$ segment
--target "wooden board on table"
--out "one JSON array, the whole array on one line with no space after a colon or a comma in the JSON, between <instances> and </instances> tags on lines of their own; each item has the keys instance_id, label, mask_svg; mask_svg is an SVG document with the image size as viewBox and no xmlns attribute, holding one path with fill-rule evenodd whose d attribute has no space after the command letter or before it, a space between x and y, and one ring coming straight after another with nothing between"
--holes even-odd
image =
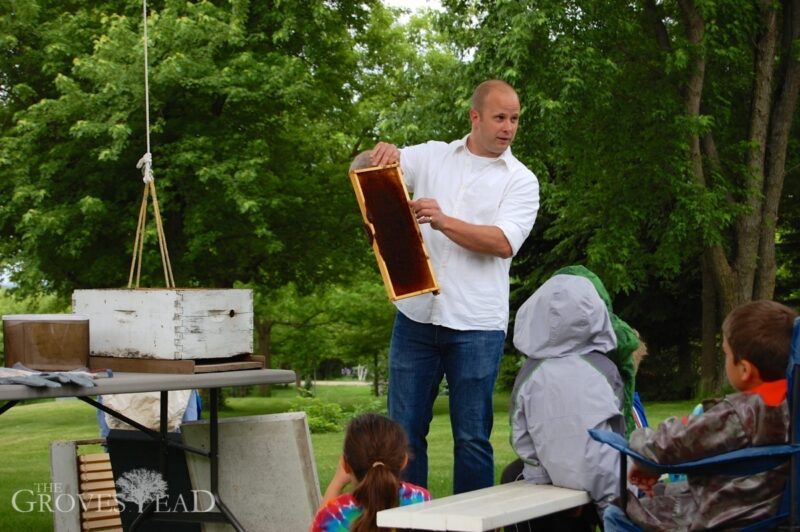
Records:
<instances>
[{"instance_id":1,"label":"wooden board on table","mask_svg":"<svg viewBox=\"0 0 800 532\"><path fill-rule=\"evenodd\" d=\"M192 359L178 360L143 359L96 356L89 356L90 370L107 369L114 371L130 373L154 373L187 374L259 369L264 369L264 357L249 355L241 355L233 358L219 359L193 360Z\"/></svg>"}]
</instances>

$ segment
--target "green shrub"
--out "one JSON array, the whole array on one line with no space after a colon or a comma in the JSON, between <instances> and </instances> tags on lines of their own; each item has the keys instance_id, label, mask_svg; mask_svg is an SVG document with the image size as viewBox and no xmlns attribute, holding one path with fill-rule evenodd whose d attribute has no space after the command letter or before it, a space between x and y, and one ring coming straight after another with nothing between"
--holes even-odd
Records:
<instances>
[{"instance_id":1,"label":"green shrub","mask_svg":"<svg viewBox=\"0 0 800 532\"><path fill-rule=\"evenodd\" d=\"M517 375L527 357L518 353L504 353L501 359L500 367L497 380L496 389L498 390L509 391L513 389L514 383Z\"/></svg>"},{"instance_id":2,"label":"green shrub","mask_svg":"<svg viewBox=\"0 0 800 532\"><path fill-rule=\"evenodd\" d=\"M351 419L356 416L364 413L373 412L388 415L388 407L385 399L374 397L371 400L355 404L351 414L347 417Z\"/></svg>"},{"instance_id":3,"label":"green shrub","mask_svg":"<svg viewBox=\"0 0 800 532\"><path fill-rule=\"evenodd\" d=\"M289 411L294 412L305 412L308 419L309 428L312 434L316 434L341 431L346 420L347 416L339 404L333 403L325 403L317 399L301 399L290 403Z\"/></svg>"}]
</instances>

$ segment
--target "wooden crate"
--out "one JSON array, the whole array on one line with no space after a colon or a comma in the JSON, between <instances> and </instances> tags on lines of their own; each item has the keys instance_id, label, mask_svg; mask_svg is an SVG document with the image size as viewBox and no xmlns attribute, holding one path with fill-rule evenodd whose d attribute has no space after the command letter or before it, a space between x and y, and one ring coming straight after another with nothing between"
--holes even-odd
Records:
<instances>
[{"instance_id":1,"label":"wooden crate","mask_svg":"<svg viewBox=\"0 0 800 532\"><path fill-rule=\"evenodd\" d=\"M250 289L178 289L117 289L77 290L73 292L73 312L90 317L89 354L97 356L169 360L224 358L253 352L253 295Z\"/></svg>"},{"instance_id":2,"label":"wooden crate","mask_svg":"<svg viewBox=\"0 0 800 532\"><path fill-rule=\"evenodd\" d=\"M88 366L89 350L89 317L72 314L27 314L25 315L3 315L3 322L5 357L5 366L11 367L18 362L31 369L46 371L61 371L82 368Z\"/></svg>"},{"instance_id":3,"label":"wooden crate","mask_svg":"<svg viewBox=\"0 0 800 532\"><path fill-rule=\"evenodd\" d=\"M83 531L106 532L122 532L123 528L120 516L115 483L108 453L79 454L80 446L95 446L104 440L84 440L82 441L54 441L50 443L51 479L53 485L59 488L53 504L53 532L74 532Z\"/></svg>"},{"instance_id":4,"label":"wooden crate","mask_svg":"<svg viewBox=\"0 0 800 532\"><path fill-rule=\"evenodd\" d=\"M420 229L409 203L410 198L403 179L401 168L396 164L380 167L371 167L351 170L349 174L363 218L389 298L393 301L429 292L437 294L439 290L428 253L425 247Z\"/></svg>"}]
</instances>

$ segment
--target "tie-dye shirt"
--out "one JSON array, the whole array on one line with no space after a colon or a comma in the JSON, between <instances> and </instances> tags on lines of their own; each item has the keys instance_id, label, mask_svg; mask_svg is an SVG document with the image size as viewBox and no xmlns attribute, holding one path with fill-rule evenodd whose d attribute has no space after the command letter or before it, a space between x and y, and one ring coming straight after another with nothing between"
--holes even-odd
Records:
<instances>
[{"instance_id":1,"label":"tie-dye shirt","mask_svg":"<svg viewBox=\"0 0 800 532\"><path fill-rule=\"evenodd\" d=\"M349 531L350 527L363 512L363 508L357 503L351 493L346 493L330 501L322 508L318 512L310 528L310 532L342 532ZM402 481L399 490L399 506L405 506L431 500L430 493L424 488Z\"/></svg>"}]
</instances>

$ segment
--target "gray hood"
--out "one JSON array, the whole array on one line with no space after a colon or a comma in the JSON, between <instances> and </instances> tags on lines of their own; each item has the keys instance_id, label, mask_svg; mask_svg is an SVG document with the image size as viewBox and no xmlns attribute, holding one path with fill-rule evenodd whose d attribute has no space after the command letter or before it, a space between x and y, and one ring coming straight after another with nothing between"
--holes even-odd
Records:
<instances>
[{"instance_id":1,"label":"gray hood","mask_svg":"<svg viewBox=\"0 0 800 532\"><path fill-rule=\"evenodd\" d=\"M607 353L617 347L617 341L606 306L590 281L583 277L563 274L554 276L548 280L520 307L515 320L513 343L517 349L532 359L541 359L583 355L592 352Z\"/></svg>"}]
</instances>

